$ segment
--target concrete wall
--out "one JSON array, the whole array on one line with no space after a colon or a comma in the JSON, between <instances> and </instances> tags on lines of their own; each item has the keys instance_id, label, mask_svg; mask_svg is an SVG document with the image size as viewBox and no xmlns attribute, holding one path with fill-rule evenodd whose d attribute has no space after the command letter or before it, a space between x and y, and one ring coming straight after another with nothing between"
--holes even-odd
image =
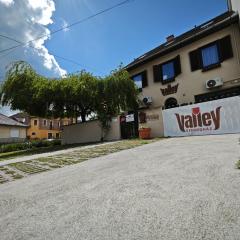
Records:
<instances>
[{"instance_id":1,"label":"concrete wall","mask_svg":"<svg viewBox=\"0 0 240 240\"><path fill-rule=\"evenodd\" d=\"M99 121L95 120L95 121L86 122L86 123L75 124L63 127L63 134L62 140L63 144L85 143L95 142L99 142L100 141L102 136L102 132ZM108 133L104 139L104 140L108 141L117 140L121 139L120 126L120 124L119 117L113 119L111 123L111 127Z\"/></svg>"},{"instance_id":2,"label":"concrete wall","mask_svg":"<svg viewBox=\"0 0 240 240\"><path fill-rule=\"evenodd\" d=\"M224 84L222 89L238 86L240 86L240 33L238 24L234 24L218 32L212 34L204 38L166 55L158 59L152 61L129 72L132 76L146 70L148 75L148 87L143 88L141 95L144 96L150 96L154 99L151 108L155 109L164 106L165 101L170 97L176 98L179 104L194 102L195 100L194 96L200 94L211 92L206 88L205 84L207 80L219 77L223 78ZM227 34L231 36L234 57L221 63L221 67L204 72L200 70L192 72L191 69L189 56L189 52L210 43L227 36ZM153 65L157 65L163 63L176 57L178 55L180 55L182 69L182 73L176 77L175 81L170 83L172 87L179 83L179 85L177 93L165 96L161 92L161 88L166 88L167 86L159 82L159 83L154 82L153 77Z\"/></svg>"},{"instance_id":3,"label":"concrete wall","mask_svg":"<svg viewBox=\"0 0 240 240\"><path fill-rule=\"evenodd\" d=\"M21 142L25 140L27 136L27 129L22 127L3 126L0 126L0 143L4 143L17 142ZM11 135L11 129L15 129L19 130L19 138L12 138Z\"/></svg>"}]
</instances>

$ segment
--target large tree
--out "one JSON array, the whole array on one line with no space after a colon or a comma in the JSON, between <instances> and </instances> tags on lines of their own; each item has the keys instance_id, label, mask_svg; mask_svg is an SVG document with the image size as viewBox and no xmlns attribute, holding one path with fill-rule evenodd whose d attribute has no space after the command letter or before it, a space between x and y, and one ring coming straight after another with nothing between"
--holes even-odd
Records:
<instances>
[{"instance_id":1,"label":"large tree","mask_svg":"<svg viewBox=\"0 0 240 240\"><path fill-rule=\"evenodd\" d=\"M129 73L125 70L120 67L118 69L111 72L111 74L98 82L98 101L96 107L96 112L99 120L105 133L110 128L110 123L113 117L118 115L123 111L129 111L136 110L138 106L137 99L138 91L134 83L130 78Z\"/></svg>"},{"instance_id":2,"label":"large tree","mask_svg":"<svg viewBox=\"0 0 240 240\"><path fill-rule=\"evenodd\" d=\"M74 74L69 75L67 78L62 80L63 84L62 85L64 89L62 92L65 97L66 110L69 115L73 115L76 117L81 117L82 122L86 122L86 117L96 110L95 109L97 98L98 86L97 82L97 78L93 76L93 75L85 71L81 71L80 73Z\"/></svg>"},{"instance_id":3,"label":"large tree","mask_svg":"<svg viewBox=\"0 0 240 240\"><path fill-rule=\"evenodd\" d=\"M92 113L96 115L102 124L103 129L107 130L111 121L112 117L117 115L122 111L133 110L137 108L137 98L138 92L127 71L121 68L111 72L111 74L103 78L94 77L91 73L84 71L69 75L60 79L48 79L38 74L32 69L30 65L24 62L15 62L10 67L7 72L5 81L1 89L0 95L1 105L10 105L12 110L18 110L23 111L35 116L46 117L72 117L76 118L81 117L82 122L86 122L86 117Z\"/></svg>"},{"instance_id":4,"label":"large tree","mask_svg":"<svg viewBox=\"0 0 240 240\"><path fill-rule=\"evenodd\" d=\"M44 116L46 114L47 104L48 99L41 97L38 93L42 88L47 86L47 79L39 75L32 69L30 65L22 61L14 63L10 65L6 74L6 81L2 84L1 88L0 97L2 106L9 105L12 110L18 110L22 111L27 112L32 115Z\"/></svg>"}]
</instances>

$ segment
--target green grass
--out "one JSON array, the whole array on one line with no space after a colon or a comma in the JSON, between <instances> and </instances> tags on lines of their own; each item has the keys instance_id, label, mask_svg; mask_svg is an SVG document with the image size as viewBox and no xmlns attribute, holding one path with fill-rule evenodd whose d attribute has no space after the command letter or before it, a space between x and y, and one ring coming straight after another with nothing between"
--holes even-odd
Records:
<instances>
[{"instance_id":1,"label":"green grass","mask_svg":"<svg viewBox=\"0 0 240 240\"><path fill-rule=\"evenodd\" d=\"M11 170L7 170L6 169L5 174L14 175L15 173L15 171Z\"/></svg>"},{"instance_id":2,"label":"green grass","mask_svg":"<svg viewBox=\"0 0 240 240\"><path fill-rule=\"evenodd\" d=\"M0 175L0 184L6 183L8 180L4 178L4 177Z\"/></svg>"},{"instance_id":3,"label":"green grass","mask_svg":"<svg viewBox=\"0 0 240 240\"><path fill-rule=\"evenodd\" d=\"M237 169L240 169L240 160L238 160L236 164Z\"/></svg>"},{"instance_id":4,"label":"green grass","mask_svg":"<svg viewBox=\"0 0 240 240\"><path fill-rule=\"evenodd\" d=\"M49 169L44 168L34 165L27 164L23 162L19 162L17 163L13 163L8 165L20 171L28 174L32 174L46 171Z\"/></svg>"},{"instance_id":5,"label":"green grass","mask_svg":"<svg viewBox=\"0 0 240 240\"><path fill-rule=\"evenodd\" d=\"M143 145L158 141L159 139L145 140L137 139L132 140L124 140L119 142L111 143L104 145L99 145L89 148L81 149L71 152L59 155L51 156L43 158L39 158L34 160L30 160L22 162L7 164L3 166L0 166L0 171L2 171L6 174L9 175L12 180L20 179L28 175L44 172L52 169L61 168L65 166L70 165L76 164L93 158L100 157L106 155L124 150L134 148ZM0 175L0 183L3 183L7 181L5 178Z\"/></svg>"},{"instance_id":6,"label":"green grass","mask_svg":"<svg viewBox=\"0 0 240 240\"><path fill-rule=\"evenodd\" d=\"M51 152L72 148L89 145L94 144L96 143L90 143L92 144L87 143L85 144L78 144L64 145L52 146L48 147L36 148L26 150L16 151L4 153L0 153L0 161L2 161L12 159L18 157L30 156L32 155Z\"/></svg>"},{"instance_id":7,"label":"green grass","mask_svg":"<svg viewBox=\"0 0 240 240\"><path fill-rule=\"evenodd\" d=\"M17 180L15 179L20 179L24 177L25 176L23 176L19 174L15 174L11 177L13 177L13 179Z\"/></svg>"}]
</instances>

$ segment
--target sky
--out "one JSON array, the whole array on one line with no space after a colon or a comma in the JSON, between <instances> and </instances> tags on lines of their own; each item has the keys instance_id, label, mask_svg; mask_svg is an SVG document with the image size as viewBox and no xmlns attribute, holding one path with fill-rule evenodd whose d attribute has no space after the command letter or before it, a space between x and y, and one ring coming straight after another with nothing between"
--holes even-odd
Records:
<instances>
[{"instance_id":1,"label":"sky","mask_svg":"<svg viewBox=\"0 0 240 240\"><path fill-rule=\"evenodd\" d=\"M98 76L102 76L106 75L122 63L125 65L141 55L164 42L166 37L172 34L176 36L189 30L194 27L219 15L227 10L227 0L170 0L166 1L162 0L130 0L128 3L121 6L82 23L66 29L51 36L47 36L50 32L90 16L100 11L110 7L123 1L124 0L10 0L0 0L0 34L25 43L40 36L44 37L32 42L30 47L27 45L3 52L1 50L20 44L9 39L0 36L0 78L0 82L4 80L6 68L11 62L18 60L24 60L31 64L34 69L39 73L45 76L52 77L58 77L84 69ZM0 112L9 115L12 113L8 108L0 108ZM66 58L73 61L73 62L63 60L62 58Z\"/></svg>"}]
</instances>

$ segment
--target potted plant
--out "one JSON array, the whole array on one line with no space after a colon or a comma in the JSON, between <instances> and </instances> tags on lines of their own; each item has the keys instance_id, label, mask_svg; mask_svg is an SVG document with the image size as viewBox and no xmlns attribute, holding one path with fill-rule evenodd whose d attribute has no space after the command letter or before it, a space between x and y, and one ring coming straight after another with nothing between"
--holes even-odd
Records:
<instances>
[{"instance_id":1,"label":"potted plant","mask_svg":"<svg viewBox=\"0 0 240 240\"><path fill-rule=\"evenodd\" d=\"M150 139L151 137L151 128L146 125L148 124L140 124L139 129L139 137L142 139Z\"/></svg>"}]
</instances>

